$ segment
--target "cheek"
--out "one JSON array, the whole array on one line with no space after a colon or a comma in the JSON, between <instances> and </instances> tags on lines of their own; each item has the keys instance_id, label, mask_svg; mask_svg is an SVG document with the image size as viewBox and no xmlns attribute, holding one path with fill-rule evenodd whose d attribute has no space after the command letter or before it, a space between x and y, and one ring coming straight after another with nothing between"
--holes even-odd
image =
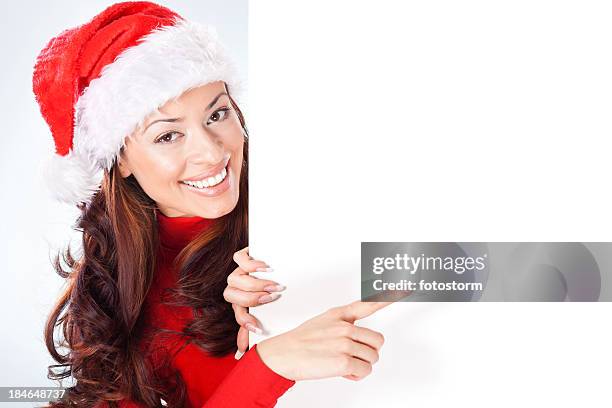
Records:
<instances>
[{"instance_id":1,"label":"cheek","mask_svg":"<svg viewBox=\"0 0 612 408\"><path fill-rule=\"evenodd\" d=\"M237 119L232 123L231 122L230 129L226 132L227 136L225 139L225 143L229 150L234 152L238 152L242 153L244 142L244 137L242 129Z\"/></svg>"},{"instance_id":2,"label":"cheek","mask_svg":"<svg viewBox=\"0 0 612 408\"><path fill-rule=\"evenodd\" d=\"M244 159L243 155L244 143L244 136L241 134L232 139L230 148L228 149L231 150L232 160L232 167L237 175L240 175L240 170L242 166L242 163Z\"/></svg>"},{"instance_id":3,"label":"cheek","mask_svg":"<svg viewBox=\"0 0 612 408\"><path fill-rule=\"evenodd\" d=\"M181 173L182 163L171 155L163 154L155 149L151 149L142 151L138 158L138 162L135 166L134 174L141 186L151 197L158 196L168 189L168 184L176 184Z\"/></svg>"}]
</instances>

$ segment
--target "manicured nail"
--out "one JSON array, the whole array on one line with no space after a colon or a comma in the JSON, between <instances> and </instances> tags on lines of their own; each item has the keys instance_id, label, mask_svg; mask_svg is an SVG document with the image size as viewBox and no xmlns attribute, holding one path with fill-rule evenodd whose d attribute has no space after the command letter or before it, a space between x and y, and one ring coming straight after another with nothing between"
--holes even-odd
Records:
<instances>
[{"instance_id":1,"label":"manicured nail","mask_svg":"<svg viewBox=\"0 0 612 408\"><path fill-rule=\"evenodd\" d=\"M259 298L259 303L262 304L271 302L279 298L282 295L279 293L273 293L271 294L265 295Z\"/></svg>"},{"instance_id":2,"label":"manicured nail","mask_svg":"<svg viewBox=\"0 0 612 408\"><path fill-rule=\"evenodd\" d=\"M286 286L278 284L274 285L270 285L265 287L264 288L265 291L274 292L279 292L284 290L285 288L286 290Z\"/></svg>"},{"instance_id":3,"label":"manicured nail","mask_svg":"<svg viewBox=\"0 0 612 408\"><path fill-rule=\"evenodd\" d=\"M242 357L244 353L243 353L239 350L238 349L235 355L235 359L238 360Z\"/></svg>"},{"instance_id":4,"label":"manicured nail","mask_svg":"<svg viewBox=\"0 0 612 408\"><path fill-rule=\"evenodd\" d=\"M273 268L269 267L258 267L257 266L256 271L261 272L273 272L274 270Z\"/></svg>"},{"instance_id":5,"label":"manicured nail","mask_svg":"<svg viewBox=\"0 0 612 408\"><path fill-rule=\"evenodd\" d=\"M257 327L250 323L246 323L246 325L245 325L248 330L257 334L263 334L263 330L258 327Z\"/></svg>"}]
</instances>

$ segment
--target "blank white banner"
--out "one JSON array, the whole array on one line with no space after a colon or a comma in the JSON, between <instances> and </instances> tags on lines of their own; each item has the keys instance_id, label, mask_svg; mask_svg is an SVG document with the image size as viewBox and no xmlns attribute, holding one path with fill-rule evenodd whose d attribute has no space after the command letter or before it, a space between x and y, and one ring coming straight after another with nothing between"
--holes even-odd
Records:
<instances>
[{"instance_id":1,"label":"blank white banner","mask_svg":"<svg viewBox=\"0 0 612 408\"><path fill-rule=\"evenodd\" d=\"M269 277L288 287L279 301L250 309L272 336L290 329L326 309L360 297L360 241L424 242L429 241L612 241L611 197L609 192L612 91L612 7L604 1L492 1L362 2L312 0L301 2L261 1L249 3L249 30L250 230L250 254L269 263L276 272L254 274ZM387 340L371 375L358 383L341 378L299 382L279 400L278 407L432 407L603 406L607 399L606 378L610 377L612 335L609 303L438 303L397 303L357 323L382 332ZM251 344L268 337L251 334Z\"/></svg>"}]
</instances>

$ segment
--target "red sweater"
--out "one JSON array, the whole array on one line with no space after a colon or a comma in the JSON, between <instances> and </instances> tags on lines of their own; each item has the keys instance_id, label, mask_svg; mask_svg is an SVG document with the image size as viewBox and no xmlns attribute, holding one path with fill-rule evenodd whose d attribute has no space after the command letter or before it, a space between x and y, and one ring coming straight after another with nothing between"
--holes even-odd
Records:
<instances>
[{"instance_id":1,"label":"red sweater","mask_svg":"<svg viewBox=\"0 0 612 408\"><path fill-rule=\"evenodd\" d=\"M260 358L255 345L246 352L239 361L234 359L234 352L220 358L213 357L193 343L183 348L172 360L170 371L179 371L185 383L188 396L186 406L190 408L202 407L209 408L232 407L274 407L277 401L295 382L276 373L266 366ZM175 285L178 273L170 264L181 249L200 232L212 224L214 220L197 217L167 217L157 211L161 245L158 258L158 270L152 287L147 296L145 309L147 328L157 327L180 330L193 318L193 309L186 307L168 306L160 302L162 290ZM145 335L140 347L145 347L154 367L160 361L160 357L177 350L185 341L178 336L159 340L157 336L151 337ZM121 408L141 408L143 406L129 400L125 400L120 403ZM157 371L163 378L169 373ZM95 408L104 408L107 404L100 404Z\"/></svg>"}]
</instances>

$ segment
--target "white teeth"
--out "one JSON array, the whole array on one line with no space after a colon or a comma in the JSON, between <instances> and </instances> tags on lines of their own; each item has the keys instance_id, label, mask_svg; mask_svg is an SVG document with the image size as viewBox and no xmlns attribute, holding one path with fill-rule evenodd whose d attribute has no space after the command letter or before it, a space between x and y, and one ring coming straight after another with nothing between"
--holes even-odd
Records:
<instances>
[{"instance_id":1,"label":"white teeth","mask_svg":"<svg viewBox=\"0 0 612 408\"><path fill-rule=\"evenodd\" d=\"M227 171L225 167L220 173L215 176L209 177L205 179L197 181L182 181L182 183L198 188L206 188L211 187L218 184L224 180L227 175Z\"/></svg>"}]
</instances>

